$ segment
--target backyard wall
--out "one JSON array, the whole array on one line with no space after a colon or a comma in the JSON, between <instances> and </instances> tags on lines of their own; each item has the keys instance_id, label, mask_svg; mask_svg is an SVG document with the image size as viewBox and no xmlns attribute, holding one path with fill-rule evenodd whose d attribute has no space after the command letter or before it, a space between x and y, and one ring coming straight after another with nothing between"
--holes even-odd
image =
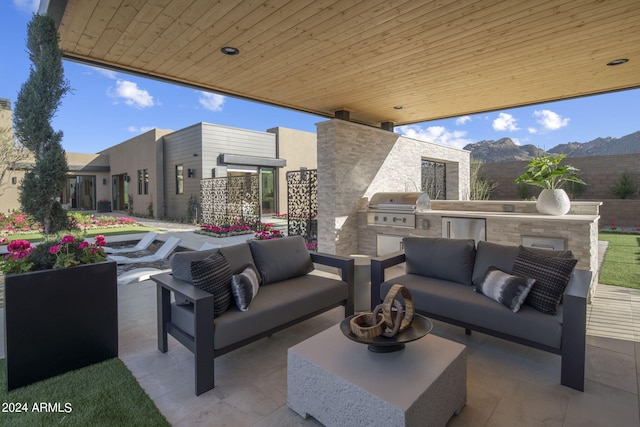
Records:
<instances>
[{"instance_id":1,"label":"backyard wall","mask_svg":"<svg viewBox=\"0 0 640 427\"><path fill-rule=\"evenodd\" d=\"M588 185L583 187L581 192L573 194L568 190L570 197L574 200L594 200L603 202L600 212L601 216L600 225L615 223L621 226L640 226L640 152L631 154L566 158L562 164L569 164L579 169L578 176L584 180ZM527 161L483 163L478 174L495 183L496 187L491 196L491 200L522 200L522 194L518 192L518 185L513 182L518 176L526 170ZM635 181L637 190L628 200L615 199L612 190L619 179L621 174L626 169ZM541 190L537 187L527 186L529 197L537 196Z\"/></svg>"}]
</instances>

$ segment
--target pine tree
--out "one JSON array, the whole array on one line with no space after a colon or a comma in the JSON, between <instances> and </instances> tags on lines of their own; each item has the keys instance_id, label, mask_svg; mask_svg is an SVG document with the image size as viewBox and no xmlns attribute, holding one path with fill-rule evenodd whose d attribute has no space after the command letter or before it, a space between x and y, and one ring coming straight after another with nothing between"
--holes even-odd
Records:
<instances>
[{"instance_id":1,"label":"pine tree","mask_svg":"<svg viewBox=\"0 0 640 427\"><path fill-rule=\"evenodd\" d=\"M57 231L64 222L59 216L62 211L56 199L60 196L64 187L68 168L65 153L61 144L63 132L53 130L51 122L59 107L63 96L71 90L69 83L65 78L61 60L62 54L58 44L59 38L53 19L43 15L34 15L28 26L27 49L32 63L28 79L22 86L18 94L14 114L14 126L16 139L35 156L35 164L33 169L26 173L20 187L20 201L23 211L34 216L43 226L45 234Z\"/></svg>"}]
</instances>

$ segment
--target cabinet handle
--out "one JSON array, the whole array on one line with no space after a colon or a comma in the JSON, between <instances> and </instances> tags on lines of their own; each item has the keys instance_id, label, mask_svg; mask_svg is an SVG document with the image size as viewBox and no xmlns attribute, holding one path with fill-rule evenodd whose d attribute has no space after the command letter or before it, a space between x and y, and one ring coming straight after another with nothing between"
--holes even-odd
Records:
<instances>
[{"instance_id":1,"label":"cabinet handle","mask_svg":"<svg viewBox=\"0 0 640 427\"><path fill-rule=\"evenodd\" d=\"M451 238L451 221L447 221L447 238Z\"/></svg>"}]
</instances>

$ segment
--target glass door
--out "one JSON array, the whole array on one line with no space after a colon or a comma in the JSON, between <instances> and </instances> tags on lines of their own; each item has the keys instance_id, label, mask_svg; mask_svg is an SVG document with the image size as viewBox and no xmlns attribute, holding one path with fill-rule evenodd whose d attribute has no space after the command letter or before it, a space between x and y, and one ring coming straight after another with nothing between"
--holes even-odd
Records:
<instances>
[{"instance_id":1,"label":"glass door","mask_svg":"<svg viewBox=\"0 0 640 427\"><path fill-rule=\"evenodd\" d=\"M262 214L271 214L276 213L275 174L275 168L261 168L260 171L261 204Z\"/></svg>"}]
</instances>

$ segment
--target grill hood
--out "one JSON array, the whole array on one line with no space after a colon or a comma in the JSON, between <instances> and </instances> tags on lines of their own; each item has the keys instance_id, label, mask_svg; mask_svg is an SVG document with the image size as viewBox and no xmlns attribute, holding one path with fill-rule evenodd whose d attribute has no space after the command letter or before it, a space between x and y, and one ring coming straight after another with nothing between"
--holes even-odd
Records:
<instances>
[{"instance_id":1,"label":"grill hood","mask_svg":"<svg viewBox=\"0 0 640 427\"><path fill-rule=\"evenodd\" d=\"M381 192L373 195L370 200L369 205L369 210L380 210L401 211L422 212L430 210L430 198L426 192Z\"/></svg>"}]
</instances>

